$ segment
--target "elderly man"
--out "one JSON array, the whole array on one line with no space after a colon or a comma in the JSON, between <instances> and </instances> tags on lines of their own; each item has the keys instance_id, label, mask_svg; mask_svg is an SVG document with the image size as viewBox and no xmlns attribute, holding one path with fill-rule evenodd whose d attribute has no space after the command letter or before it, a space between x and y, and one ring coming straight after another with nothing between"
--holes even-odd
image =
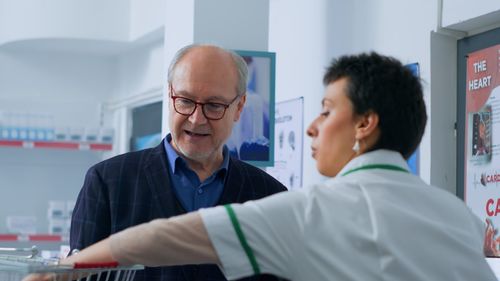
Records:
<instances>
[{"instance_id":1,"label":"elderly man","mask_svg":"<svg viewBox=\"0 0 500 281\"><path fill-rule=\"evenodd\" d=\"M168 97L170 134L155 148L123 154L100 163L89 169L73 213L70 242L72 249L82 249L125 228L159 218L166 218L208 207L257 199L286 190L282 184L261 170L231 157L225 144L230 135L234 123L239 120L246 98L247 67L245 61L235 53L216 46L206 45L190 45L178 51L170 65L168 73ZM137 274L135 280L226 280L216 265L189 265L185 266L149 268ZM272 276L263 276L245 279L248 280L274 280Z\"/></svg>"}]
</instances>

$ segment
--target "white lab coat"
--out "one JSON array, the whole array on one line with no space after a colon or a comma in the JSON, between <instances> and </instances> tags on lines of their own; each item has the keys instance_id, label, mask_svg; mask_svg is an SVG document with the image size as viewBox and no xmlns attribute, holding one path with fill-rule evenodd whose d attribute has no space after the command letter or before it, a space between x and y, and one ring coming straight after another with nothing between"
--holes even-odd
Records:
<instances>
[{"instance_id":1,"label":"white lab coat","mask_svg":"<svg viewBox=\"0 0 500 281\"><path fill-rule=\"evenodd\" d=\"M398 152L378 150L360 156L349 162L337 177L307 189L277 194L257 201L223 207L201 210L203 222L222 264L222 268L227 278L234 279L259 273L270 273L294 280L314 281L319 280L384 280L388 281L405 280L446 281L496 280L482 254L485 225L470 211L460 199L446 191L426 184L418 177L398 169L408 170L407 164ZM234 217L227 215L234 210ZM381 164L386 166L371 166Z\"/></svg>"}]
</instances>

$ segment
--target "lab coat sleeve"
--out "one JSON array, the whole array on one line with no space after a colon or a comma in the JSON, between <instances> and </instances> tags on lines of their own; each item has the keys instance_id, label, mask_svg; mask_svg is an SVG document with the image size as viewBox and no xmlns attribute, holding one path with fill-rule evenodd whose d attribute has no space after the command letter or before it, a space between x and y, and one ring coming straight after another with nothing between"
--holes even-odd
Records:
<instances>
[{"instance_id":1,"label":"lab coat sleeve","mask_svg":"<svg viewBox=\"0 0 500 281\"><path fill-rule=\"evenodd\" d=\"M157 266L191 264L216 263L217 257L212 247L202 222L200 215L196 212L192 212L184 215L166 219L157 219L147 223L132 227L128 229L115 234L110 237L110 248L113 259L124 265L137 264L142 264L148 266Z\"/></svg>"},{"instance_id":2,"label":"lab coat sleeve","mask_svg":"<svg viewBox=\"0 0 500 281\"><path fill-rule=\"evenodd\" d=\"M221 264L221 269L227 278L231 280L258 274L267 273L290 279L294 276L295 264L300 256L304 246L303 230L304 220L305 199L304 192L287 192L273 195L257 201L250 201L244 204L234 204L201 210L201 216L207 232Z\"/></svg>"}]
</instances>

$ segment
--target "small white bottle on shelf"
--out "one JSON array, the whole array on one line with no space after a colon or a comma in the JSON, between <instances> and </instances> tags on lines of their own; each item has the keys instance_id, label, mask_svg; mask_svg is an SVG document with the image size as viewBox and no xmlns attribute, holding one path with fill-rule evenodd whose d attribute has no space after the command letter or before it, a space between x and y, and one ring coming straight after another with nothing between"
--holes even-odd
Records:
<instances>
[{"instance_id":1,"label":"small white bottle on shelf","mask_svg":"<svg viewBox=\"0 0 500 281\"><path fill-rule=\"evenodd\" d=\"M69 140L73 142L79 142L83 141L84 129L80 127L71 127L70 130L69 136Z\"/></svg>"},{"instance_id":2,"label":"small white bottle on shelf","mask_svg":"<svg viewBox=\"0 0 500 281\"><path fill-rule=\"evenodd\" d=\"M99 138L101 143L106 143L111 144L113 143L114 135L114 129L112 128L101 128L100 131L100 138Z\"/></svg>"},{"instance_id":3,"label":"small white bottle on shelf","mask_svg":"<svg viewBox=\"0 0 500 281\"><path fill-rule=\"evenodd\" d=\"M60 142L64 142L69 140L69 128L67 127L56 127L54 131L54 140Z\"/></svg>"},{"instance_id":4,"label":"small white bottle on shelf","mask_svg":"<svg viewBox=\"0 0 500 281\"><path fill-rule=\"evenodd\" d=\"M50 219L63 219L67 217L66 205L65 201L64 201L53 200L49 201L49 206L47 214L49 220Z\"/></svg>"},{"instance_id":5,"label":"small white bottle on shelf","mask_svg":"<svg viewBox=\"0 0 500 281\"><path fill-rule=\"evenodd\" d=\"M67 229L66 225L66 221L65 219L53 218L54 219L49 219L49 228L48 230L49 234L54 235L62 235L66 234L66 229Z\"/></svg>"},{"instance_id":6,"label":"small white bottle on shelf","mask_svg":"<svg viewBox=\"0 0 500 281\"><path fill-rule=\"evenodd\" d=\"M99 129L97 128L86 128L85 131L85 135L84 140L85 142L94 143L98 142L99 136Z\"/></svg>"},{"instance_id":7,"label":"small white bottle on shelf","mask_svg":"<svg viewBox=\"0 0 500 281\"><path fill-rule=\"evenodd\" d=\"M71 218L73 213L73 212L76 202L75 200L69 200L67 201L66 202L66 212L68 217Z\"/></svg>"}]
</instances>

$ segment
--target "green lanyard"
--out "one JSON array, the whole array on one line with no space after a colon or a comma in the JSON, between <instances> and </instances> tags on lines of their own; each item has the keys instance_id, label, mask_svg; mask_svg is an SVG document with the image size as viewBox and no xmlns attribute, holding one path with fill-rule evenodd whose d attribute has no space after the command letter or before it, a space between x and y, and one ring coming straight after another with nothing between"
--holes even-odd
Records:
<instances>
[{"instance_id":1,"label":"green lanyard","mask_svg":"<svg viewBox=\"0 0 500 281\"><path fill-rule=\"evenodd\" d=\"M354 172L361 171L359 170L377 169L381 169L397 171L408 173L410 172L405 169L395 165L385 164L370 164L372 165L367 165L352 169L342 174L341 176L345 176Z\"/></svg>"}]
</instances>

